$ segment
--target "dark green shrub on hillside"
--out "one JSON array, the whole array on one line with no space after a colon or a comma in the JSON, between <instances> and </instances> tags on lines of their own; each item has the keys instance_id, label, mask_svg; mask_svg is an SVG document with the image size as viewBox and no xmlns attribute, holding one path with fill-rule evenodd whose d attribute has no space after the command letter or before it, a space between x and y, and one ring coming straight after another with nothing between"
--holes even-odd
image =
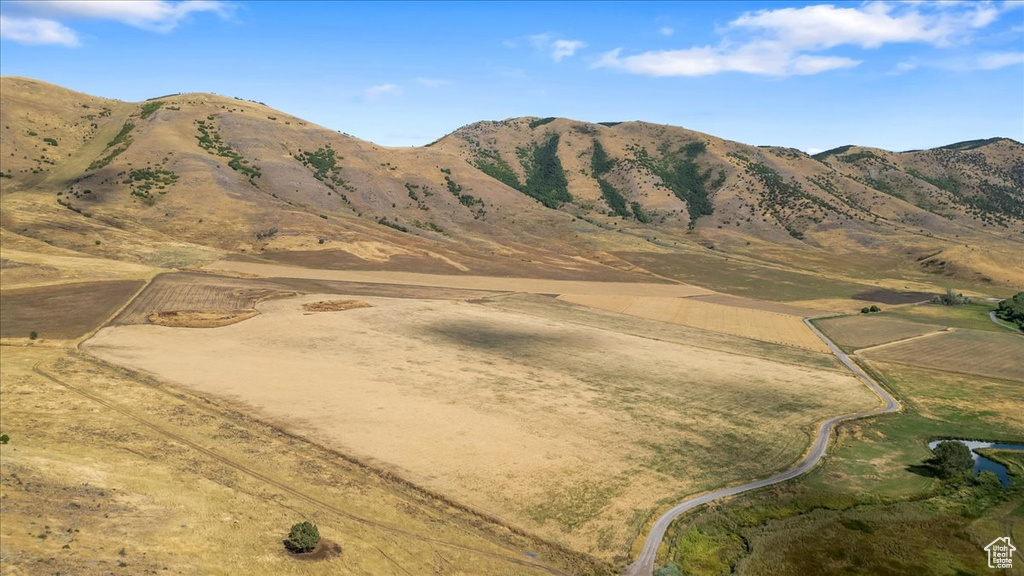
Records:
<instances>
[{"instance_id":1,"label":"dark green shrub on hillside","mask_svg":"<svg viewBox=\"0 0 1024 576\"><path fill-rule=\"evenodd\" d=\"M44 143L54 147L58 146L58 141L55 139L51 137L46 137L48 138L43 138Z\"/></svg>"},{"instance_id":2,"label":"dark green shrub on hillside","mask_svg":"<svg viewBox=\"0 0 1024 576\"><path fill-rule=\"evenodd\" d=\"M698 217L712 214L714 209L707 190L715 185L709 186L713 172L711 168L702 171L695 159L703 153L705 146L703 142L694 142L672 152L667 146L660 147L661 157L657 161L649 160L648 166L677 197L687 202L687 207L690 217L690 228L694 226ZM724 171L719 177L724 183ZM717 185L722 185L716 181Z\"/></svg>"},{"instance_id":3,"label":"dark green shrub on hillside","mask_svg":"<svg viewBox=\"0 0 1024 576\"><path fill-rule=\"evenodd\" d=\"M134 127L134 124L130 122L125 122L122 127L118 134L109 142L107 146L108 148L116 146L121 143L129 141L128 135Z\"/></svg>"},{"instance_id":4,"label":"dark green shrub on hillside","mask_svg":"<svg viewBox=\"0 0 1024 576\"><path fill-rule=\"evenodd\" d=\"M305 553L314 550L320 540L320 535L317 526L307 521L294 524L289 531L288 537L284 540L284 544L287 549L295 553Z\"/></svg>"},{"instance_id":5,"label":"dark green shrub on hillside","mask_svg":"<svg viewBox=\"0 0 1024 576\"><path fill-rule=\"evenodd\" d=\"M473 163L474 166L486 174L509 186L518 190L523 191L524 187L510 165L503 159L497 151L486 149L481 149L476 152L476 157Z\"/></svg>"},{"instance_id":6,"label":"dark green shrub on hillside","mask_svg":"<svg viewBox=\"0 0 1024 576\"><path fill-rule=\"evenodd\" d=\"M615 214L624 218L628 218L630 214L626 204L626 200L616 188L602 178L598 178L598 182L602 196L608 205Z\"/></svg>"},{"instance_id":7,"label":"dark green shrub on hillside","mask_svg":"<svg viewBox=\"0 0 1024 576\"><path fill-rule=\"evenodd\" d=\"M652 220L649 214L645 210L639 202L634 201L630 204L633 214L637 221L644 223L650 223Z\"/></svg>"},{"instance_id":8,"label":"dark green shrub on hillside","mask_svg":"<svg viewBox=\"0 0 1024 576\"><path fill-rule=\"evenodd\" d=\"M592 171L595 177L601 176L609 172L615 166L615 161L610 158L599 141L595 139L593 142L593 149L591 163Z\"/></svg>"},{"instance_id":9,"label":"dark green shrub on hillside","mask_svg":"<svg viewBox=\"0 0 1024 576\"><path fill-rule=\"evenodd\" d=\"M561 204L572 201L572 197L568 190L568 183L562 166L557 154L559 142L559 134L552 134L543 144L539 145L534 144L528 148L520 150L527 174L526 184L523 190L526 194L538 200L545 206L551 208L558 208Z\"/></svg>"},{"instance_id":10,"label":"dark green shrub on hillside","mask_svg":"<svg viewBox=\"0 0 1024 576\"><path fill-rule=\"evenodd\" d=\"M164 101L151 101L145 103L142 107L140 113L140 119L146 119L162 106L164 105Z\"/></svg>"},{"instance_id":11,"label":"dark green shrub on hillside","mask_svg":"<svg viewBox=\"0 0 1024 576\"><path fill-rule=\"evenodd\" d=\"M536 128L554 121L557 118L553 117L544 117L546 118L541 118L530 122L528 126L532 129Z\"/></svg>"}]
</instances>

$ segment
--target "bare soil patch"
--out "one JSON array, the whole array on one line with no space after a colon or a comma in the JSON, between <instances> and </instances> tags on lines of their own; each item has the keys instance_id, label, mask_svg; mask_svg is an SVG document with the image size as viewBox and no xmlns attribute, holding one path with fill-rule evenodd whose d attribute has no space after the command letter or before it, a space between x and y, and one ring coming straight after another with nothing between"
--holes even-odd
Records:
<instances>
[{"instance_id":1,"label":"bare soil patch","mask_svg":"<svg viewBox=\"0 0 1024 576\"><path fill-rule=\"evenodd\" d=\"M26 337L33 331L37 332L40 338L55 339L74 339L97 327L113 313L142 286L143 282L138 280L78 283L0 291L0 337Z\"/></svg>"},{"instance_id":2,"label":"bare soil patch","mask_svg":"<svg viewBox=\"0 0 1024 576\"><path fill-rule=\"evenodd\" d=\"M192 328L212 328L230 325L256 316L259 311L253 310L245 310L221 312L197 311L178 311L158 312L148 315L148 321L152 324L162 326Z\"/></svg>"},{"instance_id":3,"label":"bare soil patch","mask_svg":"<svg viewBox=\"0 0 1024 576\"><path fill-rule=\"evenodd\" d=\"M302 305L302 309L307 311L314 312L345 311L346 310L371 307L371 305L365 302L357 300L323 300L325 301L310 302Z\"/></svg>"},{"instance_id":4,"label":"bare soil patch","mask_svg":"<svg viewBox=\"0 0 1024 576\"><path fill-rule=\"evenodd\" d=\"M852 299L894 305L916 303L929 300L935 294L925 292L901 291L882 289L878 289L858 293L852 296Z\"/></svg>"},{"instance_id":5,"label":"bare soil patch","mask_svg":"<svg viewBox=\"0 0 1024 576\"><path fill-rule=\"evenodd\" d=\"M311 293L380 296L398 298L467 299L491 296L497 292L456 288L323 280L314 278L246 278L194 272L160 274L113 322L118 325L147 324L153 314L186 311L216 313L234 312L253 309L257 302L271 298Z\"/></svg>"}]
</instances>

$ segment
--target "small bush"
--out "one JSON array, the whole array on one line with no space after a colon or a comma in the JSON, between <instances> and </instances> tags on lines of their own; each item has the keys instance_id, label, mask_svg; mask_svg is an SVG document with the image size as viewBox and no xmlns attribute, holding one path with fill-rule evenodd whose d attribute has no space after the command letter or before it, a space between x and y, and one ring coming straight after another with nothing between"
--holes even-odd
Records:
<instances>
[{"instance_id":1,"label":"small bush","mask_svg":"<svg viewBox=\"0 0 1024 576\"><path fill-rule=\"evenodd\" d=\"M319 531L316 525L304 520L303 522L294 524L291 528L288 536L284 541L285 547L291 551L297 553L303 553L312 551L316 546L320 539Z\"/></svg>"},{"instance_id":2,"label":"small bush","mask_svg":"<svg viewBox=\"0 0 1024 576\"><path fill-rule=\"evenodd\" d=\"M876 305L872 305L869 309L870 312L872 313L876 313L881 311L881 309Z\"/></svg>"},{"instance_id":3,"label":"small bush","mask_svg":"<svg viewBox=\"0 0 1024 576\"><path fill-rule=\"evenodd\" d=\"M10 439L8 435L6 434L0 434L0 444L6 444L8 443Z\"/></svg>"},{"instance_id":4,"label":"small bush","mask_svg":"<svg viewBox=\"0 0 1024 576\"><path fill-rule=\"evenodd\" d=\"M31 331L29 336L30 340L36 340L38 337L38 333L35 331Z\"/></svg>"},{"instance_id":5,"label":"small bush","mask_svg":"<svg viewBox=\"0 0 1024 576\"><path fill-rule=\"evenodd\" d=\"M972 300L968 297L965 297L962 293L958 293L948 287L946 293L942 295L936 295L932 300L933 303L940 304L946 306L956 306L969 304Z\"/></svg>"},{"instance_id":6,"label":"small bush","mask_svg":"<svg viewBox=\"0 0 1024 576\"><path fill-rule=\"evenodd\" d=\"M654 571L654 576L684 576L677 564L670 564L658 569Z\"/></svg>"}]
</instances>

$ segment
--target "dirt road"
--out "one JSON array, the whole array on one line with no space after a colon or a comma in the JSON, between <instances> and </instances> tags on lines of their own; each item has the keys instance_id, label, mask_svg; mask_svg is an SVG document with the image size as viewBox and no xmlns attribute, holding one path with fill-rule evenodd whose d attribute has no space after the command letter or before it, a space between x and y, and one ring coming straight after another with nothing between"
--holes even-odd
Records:
<instances>
[{"instance_id":1,"label":"dirt road","mask_svg":"<svg viewBox=\"0 0 1024 576\"><path fill-rule=\"evenodd\" d=\"M884 407L870 411L838 416L827 420L820 424L813 444L807 454L795 467L768 478L733 487L725 488L687 499L667 511L656 520L636 561L624 570L624 576L652 576L658 549L670 524L681 515L693 509L716 500L783 482L801 475L815 467L826 451L831 434L836 425L844 421L898 411L900 407L899 403L891 396L871 377L810 322L810 318L805 318L804 322L818 337L822 339L835 356L885 402Z\"/></svg>"}]
</instances>

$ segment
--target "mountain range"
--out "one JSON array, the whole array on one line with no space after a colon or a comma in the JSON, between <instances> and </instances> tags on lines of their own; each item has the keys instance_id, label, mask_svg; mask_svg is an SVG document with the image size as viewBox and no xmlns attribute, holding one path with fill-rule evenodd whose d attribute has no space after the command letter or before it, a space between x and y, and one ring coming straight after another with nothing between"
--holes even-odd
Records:
<instances>
[{"instance_id":1,"label":"mountain range","mask_svg":"<svg viewBox=\"0 0 1024 576\"><path fill-rule=\"evenodd\" d=\"M524 117L468 124L424 147L388 148L319 126L255 101L209 94L173 94L133 103L87 95L28 78L4 77L0 81L0 154L3 239L44 243L98 257L182 269L225 257L331 268L412 270L432 273L564 278L678 280L770 299L805 299L820 296L811 289L786 291L827 279L840 294L880 284L896 288L952 285L995 294L1024 287L1024 144L1008 138L973 140L927 150L896 152L850 145L813 155L791 148L748 145L681 128L638 121L590 123L561 118Z\"/></svg>"}]
</instances>

